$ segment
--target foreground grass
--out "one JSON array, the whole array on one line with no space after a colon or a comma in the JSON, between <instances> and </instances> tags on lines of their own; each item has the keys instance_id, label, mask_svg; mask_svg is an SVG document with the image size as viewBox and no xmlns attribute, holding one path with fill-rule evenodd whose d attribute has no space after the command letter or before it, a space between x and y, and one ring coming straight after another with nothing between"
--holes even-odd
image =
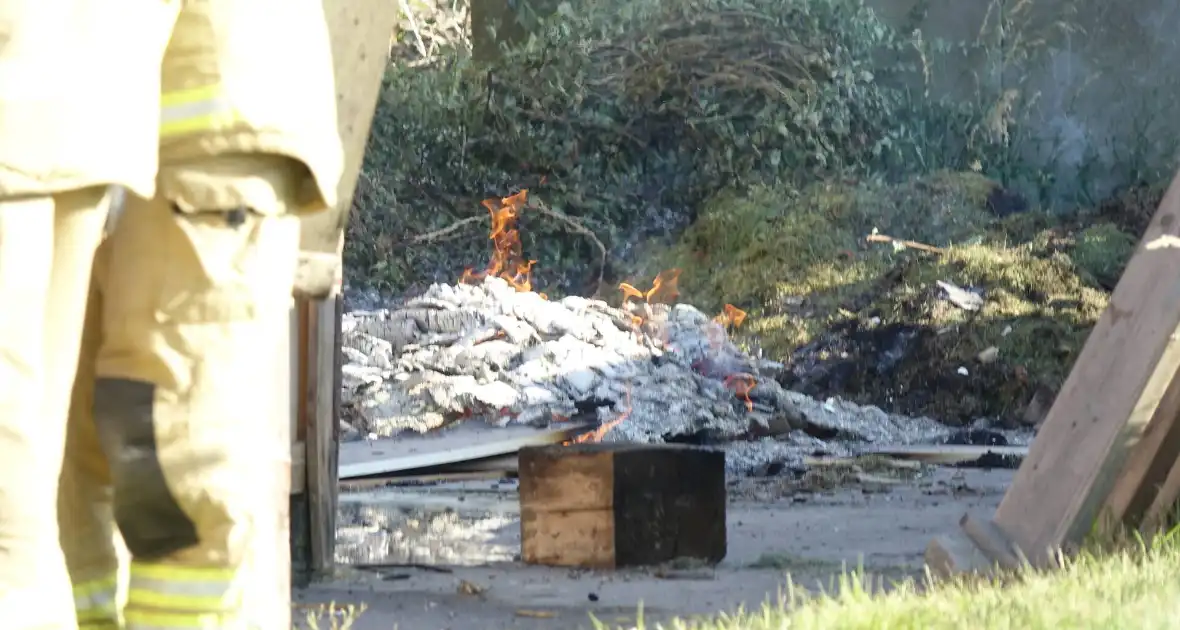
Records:
<instances>
[{"instance_id":1,"label":"foreground grass","mask_svg":"<svg viewBox=\"0 0 1180 630\"><path fill-rule=\"evenodd\" d=\"M963 630L1055 629L1148 630L1171 628L1180 626L1180 543L1173 537L1148 549L1143 547L1103 557L1087 556L1072 561L1062 571L1032 572L1005 581L987 580L945 582L920 590L912 584L902 585L887 594L871 595L864 580L848 575L831 594L810 594L788 587L778 602L764 606L759 612L744 612L707 619L681 620L655 626L663 630L839 630L908 630Z\"/></svg>"}]
</instances>

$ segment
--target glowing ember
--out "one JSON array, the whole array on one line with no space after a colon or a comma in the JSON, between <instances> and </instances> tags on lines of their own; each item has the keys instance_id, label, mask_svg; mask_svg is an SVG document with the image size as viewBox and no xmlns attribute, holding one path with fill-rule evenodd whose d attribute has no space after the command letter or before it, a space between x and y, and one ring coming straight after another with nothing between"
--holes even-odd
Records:
<instances>
[{"instance_id":1,"label":"glowing ember","mask_svg":"<svg viewBox=\"0 0 1180 630\"><path fill-rule=\"evenodd\" d=\"M630 385L628 383L625 394L625 406L621 414L614 419L601 425L596 429L580 435L569 441L563 442L563 446L578 443L598 443L614 428L623 422L631 412L631 398Z\"/></svg>"},{"instance_id":2,"label":"glowing ember","mask_svg":"<svg viewBox=\"0 0 1180 630\"><path fill-rule=\"evenodd\" d=\"M527 188L514 195L505 198L483 200L482 205L490 212L491 226L489 237L493 246L493 252L487 268L483 271L474 271L469 268L465 270L459 281L466 284L477 283L489 276L502 278L519 292L531 291L531 269L537 260L527 260L523 257L520 235L514 223L527 203Z\"/></svg>"},{"instance_id":3,"label":"glowing ember","mask_svg":"<svg viewBox=\"0 0 1180 630\"><path fill-rule=\"evenodd\" d=\"M734 374L725 378L724 382L727 388L733 390L736 396L742 399L745 403L747 411L753 411L753 402L750 397L749 394L756 385L756 380L752 375L746 374Z\"/></svg>"},{"instance_id":4,"label":"glowing ember","mask_svg":"<svg viewBox=\"0 0 1180 630\"><path fill-rule=\"evenodd\" d=\"M732 305L727 303L724 307L723 313L714 318L714 321L725 326L731 326L735 328L740 327L747 316L746 312Z\"/></svg>"}]
</instances>

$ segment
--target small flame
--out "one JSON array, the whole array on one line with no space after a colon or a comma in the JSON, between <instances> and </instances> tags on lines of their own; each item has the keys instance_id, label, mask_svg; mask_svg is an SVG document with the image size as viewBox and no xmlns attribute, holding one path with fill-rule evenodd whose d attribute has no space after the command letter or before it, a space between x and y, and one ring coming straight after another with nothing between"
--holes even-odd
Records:
<instances>
[{"instance_id":1,"label":"small flame","mask_svg":"<svg viewBox=\"0 0 1180 630\"><path fill-rule=\"evenodd\" d=\"M625 394L625 407L618 417L601 425L596 429L580 435L569 441L564 442L563 445L567 445L581 443L598 443L614 428L623 422L631 414L631 396L630 383L628 383Z\"/></svg>"},{"instance_id":2,"label":"small flame","mask_svg":"<svg viewBox=\"0 0 1180 630\"><path fill-rule=\"evenodd\" d=\"M649 303L661 303L670 304L679 296L678 285L678 280L681 274L681 269L675 268L661 271L653 281L652 288L646 292L641 291L629 283L620 283L619 288L623 293L624 304L629 298L643 299Z\"/></svg>"},{"instance_id":3,"label":"small flame","mask_svg":"<svg viewBox=\"0 0 1180 630\"><path fill-rule=\"evenodd\" d=\"M735 395L743 400L748 411L753 411L754 404L749 395L757 383L756 379L751 375L747 374L734 374L724 378L724 383L726 387L734 391Z\"/></svg>"},{"instance_id":4,"label":"small flame","mask_svg":"<svg viewBox=\"0 0 1180 630\"><path fill-rule=\"evenodd\" d=\"M476 283L487 277L499 277L505 280L519 292L527 292L532 290L531 279L531 268L538 261L524 259L519 233L515 225L516 220L527 203L528 190L525 189L514 195L505 198L483 200L482 205L490 212L491 228L489 234L493 247L493 252L487 268L483 271L474 271L469 268L465 270L460 279L461 283Z\"/></svg>"},{"instance_id":5,"label":"small flame","mask_svg":"<svg viewBox=\"0 0 1180 630\"><path fill-rule=\"evenodd\" d=\"M714 321L724 326L731 326L734 328L740 327L748 315L746 312L728 303L724 307L723 312L714 318Z\"/></svg>"}]
</instances>

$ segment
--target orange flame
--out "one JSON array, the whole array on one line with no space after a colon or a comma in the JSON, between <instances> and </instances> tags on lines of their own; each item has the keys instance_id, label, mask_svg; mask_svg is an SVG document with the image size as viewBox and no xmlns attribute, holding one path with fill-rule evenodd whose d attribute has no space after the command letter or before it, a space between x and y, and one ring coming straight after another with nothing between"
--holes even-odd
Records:
<instances>
[{"instance_id":1,"label":"orange flame","mask_svg":"<svg viewBox=\"0 0 1180 630\"><path fill-rule=\"evenodd\" d=\"M754 405L749 395L756 385L756 380L752 375L746 374L733 374L724 379L725 386L733 390L736 396L744 400L748 412L753 410Z\"/></svg>"},{"instance_id":2,"label":"orange flame","mask_svg":"<svg viewBox=\"0 0 1180 630\"><path fill-rule=\"evenodd\" d=\"M741 326L747 316L746 312L732 305L727 303L724 307L723 313L715 317L713 321L726 326L731 326L736 328Z\"/></svg>"},{"instance_id":3,"label":"orange flame","mask_svg":"<svg viewBox=\"0 0 1180 630\"><path fill-rule=\"evenodd\" d=\"M624 293L623 301L626 302L630 298L641 298L650 303L671 303L679 296L678 285L678 280L681 274L681 269L673 268L659 273L653 281L652 288L646 292L641 291L629 283L621 283L618 288Z\"/></svg>"},{"instance_id":4,"label":"orange flame","mask_svg":"<svg viewBox=\"0 0 1180 630\"><path fill-rule=\"evenodd\" d=\"M601 425L597 428L591 431L582 434L569 441L564 442L563 445L579 443L598 443L614 428L623 422L628 417L631 412L631 397L630 384L628 384L625 395L625 407L618 417Z\"/></svg>"},{"instance_id":5,"label":"orange flame","mask_svg":"<svg viewBox=\"0 0 1180 630\"><path fill-rule=\"evenodd\" d=\"M482 205L490 212L491 228L489 234L494 249L487 268L483 271L474 271L470 268L466 269L460 278L460 283L473 283L481 281L486 277L499 277L505 280L519 292L531 291L531 269L537 260L526 260L523 256L519 232L514 223L527 203L528 190L525 189L514 195L505 198L483 200Z\"/></svg>"}]
</instances>

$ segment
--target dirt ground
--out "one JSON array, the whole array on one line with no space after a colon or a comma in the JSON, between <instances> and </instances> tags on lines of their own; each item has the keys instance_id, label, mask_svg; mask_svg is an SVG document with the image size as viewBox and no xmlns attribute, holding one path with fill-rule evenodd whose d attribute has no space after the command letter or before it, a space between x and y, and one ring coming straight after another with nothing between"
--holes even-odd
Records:
<instances>
[{"instance_id":1,"label":"dirt ground","mask_svg":"<svg viewBox=\"0 0 1180 630\"><path fill-rule=\"evenodd\" d=\"M511 561L470 567L420 568L387 566L377 569L342 568L334 582L318 584L295 594L301 608L318 603L365 604L368 610L353 626L354 630L569 629L591 628L590 615L610 624L631 624L641 603L647 620L756 607L779 592L789 574L794 583L812 589L828 586L843 568L862 567L885 584L903 577L921 577L923 551L931 537L953 530L965 511L987 514L997 506L1014 471L936 468L915 480L883 488L848 487L821 494L777 493L774 479L744 481L732 489L728 517L729 546L727 557L715 570L687 567L601 572L534 567ZM518 524L509 517L498 533L498 543L519 548Z\"/></svg>"}]
</instances>

